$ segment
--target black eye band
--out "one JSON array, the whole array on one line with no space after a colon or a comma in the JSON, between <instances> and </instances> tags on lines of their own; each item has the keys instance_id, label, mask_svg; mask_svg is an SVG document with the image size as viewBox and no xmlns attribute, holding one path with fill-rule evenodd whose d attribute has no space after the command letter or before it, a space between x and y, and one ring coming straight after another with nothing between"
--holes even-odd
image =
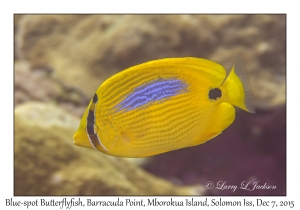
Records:
<instances>
[{"instance_id":1,"label":"black eye band","mask_svg":"<svg viewBox=\"0 0 300 210\"><path fill-rule=\"evenodd\" d=\"M94 135L95 135L94 127L94 123L87 123L87 131L89 136Z\"/></svg>"},{"instance_id":2,"label":"black eye band","mask_svg":"<svg viewBox=\"0 0 300 210\"><path fill-rule=\"evenodd\" d=\"M99 141L98 135L94 135L98 133L98 129L95 130L95 127L98 127L95 124L95 107L98 100L97 94L95 94L89 110L88 112L87 121L86 130L88 134L90 141L93 147L96 149L99 147L101 147Z\"/></svg>"},{"instance_id":3,"label":"black eye band","mask_svg":"<svg viewBox=\"0 0 300 210\"><path fill-rule=\"evenodd\" d=\"M98 99L97 94L95 94L93 98L93 103L97 103Z\"/></svg>"},{"instance_id":4,"label":"black eye band","mask_svg":"<svg viewBox=\"0 0 300 210\"><path fill-rule=\"evenodd\" d=\"M94 110L93 112L90 108L88 115L87 120L88 125L89 123L92 124L95 122Z\"/></svg>"}]
</instances>

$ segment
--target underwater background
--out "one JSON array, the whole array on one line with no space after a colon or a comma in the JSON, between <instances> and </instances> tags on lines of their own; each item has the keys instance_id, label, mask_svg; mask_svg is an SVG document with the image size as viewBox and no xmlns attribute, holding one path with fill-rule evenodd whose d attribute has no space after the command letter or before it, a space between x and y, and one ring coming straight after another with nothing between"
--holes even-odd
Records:
<instances>
[{"instance_id":1,"label":"underwater background","mask_svg":"<svg viewBox=\"0 0 300 210\"><path fill-rule=\"evenodd\" d=\"M14 78L15 131L14 150L14 195L286 195L286 15L21 15L14 15L14 45L15 49ZM74 146L73 137L84 111L99 85L112 75L126 68L151 60L169 57L186 57L189 56L207 58L222 65L229 70L240 56L248 72L255 99L256 114L251 114L237 109L235 122L219 136L199 146L182 149L142 159L136 159L112 157L90 149Z\"/></svg>"}]
</instances>

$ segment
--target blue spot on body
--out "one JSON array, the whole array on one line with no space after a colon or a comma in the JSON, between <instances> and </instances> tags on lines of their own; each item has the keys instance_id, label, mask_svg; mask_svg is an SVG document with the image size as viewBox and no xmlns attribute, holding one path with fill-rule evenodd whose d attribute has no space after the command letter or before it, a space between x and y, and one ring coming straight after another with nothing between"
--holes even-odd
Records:
<instances>
[{"instance_id":1,"label":"blue spot on body","mask_svg":"<svg viewBox=\"0 0 300 210\"><path fill-rule=\"evenodd\" d=\"M186 92L187 90L188 85L181 80L179 79L173 78L169 78L171 79L159 79L151 81L134 89L134 91L123 99L123 100L114 107L115 108L119 111L123 110L124 111L129 111L135 109L152 102L156 102L161 100L163 99L167 99L173 96Z\"/></svg>"}]
</instances>

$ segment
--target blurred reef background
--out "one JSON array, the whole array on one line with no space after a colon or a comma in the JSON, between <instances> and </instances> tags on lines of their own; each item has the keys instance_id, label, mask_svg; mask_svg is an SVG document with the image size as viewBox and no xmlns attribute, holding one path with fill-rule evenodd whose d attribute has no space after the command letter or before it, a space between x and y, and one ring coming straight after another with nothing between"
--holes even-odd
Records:
<instances>
[{"instance_id":1,"label":"blurred reef background","mask_svg":"<svg viewBox=\"0 0 300 210\"><path fill-rule=\"evenodd\" d=\"M14 84L15 92L14 191L15 195L286 195L286 15L281 15L14 15L15 57L14 71L15 79ZM231 68L239 56L248 71L254 94L257 113L251 114L237 109L236 121L218 137L202 145L171 152L144 159L130 159L107 156L99 152L73 145L72 137L89 102L99 85L110 76L131 66L155 59L170 57L186 57L188 56L207 58L223 65L226 69ZM239 187L243 181L276 186L276 189L246 190L239 189L235 191L215 189L219 180ZM206 189L206 184L210 180L216 185L211 189Z\"/></svg>"}]
</instances>

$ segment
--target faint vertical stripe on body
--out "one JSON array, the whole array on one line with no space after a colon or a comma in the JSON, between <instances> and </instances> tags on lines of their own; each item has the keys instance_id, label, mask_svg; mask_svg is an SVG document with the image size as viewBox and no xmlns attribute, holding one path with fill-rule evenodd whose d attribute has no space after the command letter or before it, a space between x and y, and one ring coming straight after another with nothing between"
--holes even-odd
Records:
<instances>
[{"instance_id":1,"label":"faint vertical stripe on body","mask_svg":"<svg viewBox=\"0 0 300 210\"><path fill-rule=\"evenodd\" d=\"M181 80L176 78L171 78L169 79L157 79L152 81L148 83L135 88L133 92L125 97L123 100L114 107L118 111L130 111L152 102L156 102L165 99L167 99L173 96L186 92L187 90L188 85Z\"/></svg>"}]
</instances>

